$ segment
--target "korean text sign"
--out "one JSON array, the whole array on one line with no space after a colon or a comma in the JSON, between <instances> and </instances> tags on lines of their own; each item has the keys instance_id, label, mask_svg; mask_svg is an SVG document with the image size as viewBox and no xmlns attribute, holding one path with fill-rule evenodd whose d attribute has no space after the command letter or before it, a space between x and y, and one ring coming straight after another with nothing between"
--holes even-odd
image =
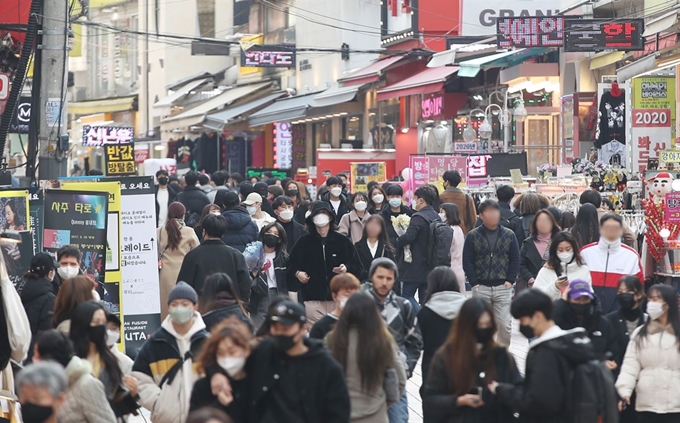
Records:
<instances>
[{"instance_id":1,"label":"korean text sign","mask_svg":"<svg viewBox=\"0 0 680 423\"><path fill-rule=\"evenodd\" d=\"M665 220L670 223L680 223L680 192L672 192L666 194L665 209Z\"/></svg>"},{"instance_id":2,"label":"korean text sign","mask_svg":"<svg viewBox=\"0 0 680 423\"><path fill-rule=\"evenodd\" d=\"M666 150L671 144L672 135L671 132L671 122L672 122L670 109L633 109L631 130L632 140L632 168L634 172L644 172L647 167L649 159L655 159L660 158L660 152Z\"/></svg>"},{"instance_id":3,"label":"korean text sign","mask_svg":"<svg viewBox=\"0 0 680 423\"><path fill-rule=\"evenodd\" d=\"M106 176L115 176L132 175L136 174L136 161L134 147L131 143L124 145L107 145L105 148L105 156Z\"/></svg>"}]
</instances>

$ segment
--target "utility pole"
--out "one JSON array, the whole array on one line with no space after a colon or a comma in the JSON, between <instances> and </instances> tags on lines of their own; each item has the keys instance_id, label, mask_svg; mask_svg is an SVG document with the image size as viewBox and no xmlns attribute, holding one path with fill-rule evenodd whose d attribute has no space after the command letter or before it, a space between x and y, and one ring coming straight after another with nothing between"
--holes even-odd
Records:
<instances>
[{"instance_id":1,"label":"utility pole","mask_svg":"<svg viewBox=\"0 0 680 423\"><path fill-rule=\"evenodd\" d=\"M66 131L65 123L67 115L66 107L68 46L69 16L67 0L46 0L44 4L42 23L42 43L35 48L41 50L40 64L37 69L40 73L40 82L38 99L32 103L39 106L32 110L31 114L38 113L40 128L37 141L39 162L38 166L39 180L54 179L67 175L68 138L61 137Z\"/></svg>"}]
</instances>

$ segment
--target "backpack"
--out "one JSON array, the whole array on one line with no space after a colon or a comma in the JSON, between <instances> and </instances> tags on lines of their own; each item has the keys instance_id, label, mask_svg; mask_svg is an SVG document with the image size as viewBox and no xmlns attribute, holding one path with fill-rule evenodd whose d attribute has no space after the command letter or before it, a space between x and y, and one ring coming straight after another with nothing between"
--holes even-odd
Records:
<instances>
[{"instance_id":1,"label":"backpack","mask_svg":"<svg viewBox=\"0 0 680 423\"><path fill-rule=\"evenodd\" d=\"M201 218L201 214L194 212L187 212L185 219L185 224L190 227L195 228L199 223Z\"/></svg>"},{"instance_id":2,"label":"backpack","mask_svg":"<svg viewBox=\"0 0 680 423\"><path fill-rule=\"evenodd\" d=\"M568 410L570 423L618 423L619 419L618 404L618 395L614 383L612 372L600 360L593 360L578 365L571 370L568 381L566 410Z\"/></svg>"},{"instance_id":3,"label":"backpack","mask_svg":"<svg viewBox=\"0 0 680 423\"><path fill-rule=\"evenodd\" d=\"M453 240L453 229L447 224L438 219L437 219L429 223L429 232L427 248L427 265L429 269L433 269L438 266L451 266L451 248Z\"/></svg>"}]
</instances>

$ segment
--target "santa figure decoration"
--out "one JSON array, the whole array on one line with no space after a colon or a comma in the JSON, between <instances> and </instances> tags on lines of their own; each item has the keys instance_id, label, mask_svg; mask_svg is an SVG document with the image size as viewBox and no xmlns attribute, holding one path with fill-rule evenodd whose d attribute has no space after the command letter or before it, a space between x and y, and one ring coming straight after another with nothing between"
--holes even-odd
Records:
<instances>
[{"instance_id":1,"label":"santa figure decoration","mask_svg":"<svg viewBox=\"0 0 680 423\"><path fill-rule=\"evenodd\" d=\"M650 197L642 201L643 205L647 227L645 238L646 249L656 263L662 262L665 253L664 246L664 238L660 234L661 229L666 229L670 232L666 239L674 240L677 239L680 232L680 227L676 224L666 222L664 218L664 206L666 194L672 192L672 183L674 179L670 173L666 172L660 172L653 178L651 178L648 186Z\"/></svg>"}]
</instances>

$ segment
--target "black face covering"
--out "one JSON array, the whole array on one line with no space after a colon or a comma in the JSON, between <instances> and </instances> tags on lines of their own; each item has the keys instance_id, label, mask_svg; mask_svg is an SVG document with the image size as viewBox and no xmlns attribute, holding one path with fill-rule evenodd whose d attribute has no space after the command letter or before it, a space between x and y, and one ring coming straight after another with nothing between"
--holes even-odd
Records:
<instances>
[{"instance_id":1,"label":"black face covering","mask_svg":"<svg viewBox=\"0 0 680 423\"><path fill-rule=\"evenodd\" d=\"M485 344L489 342L492 338L494 334L494 332L493 328L485 328L481 329L479 328L475 328L474 333L477 343L481 344Z\"/></svg>"},{"instance_id":2,"label":"black face covering","mask_svg":"<svg viewBox=\"0 0 680 423\"><path fill-rule=\"evenodd\" d=\"M293 198L291 197L296 197L298 193L298 190L296 189L289 189L291 190L287 190L286 193L287 196Z\"/></svg>"},{"instance_id":3,"label":"black face covering","mask_svg":"<svg viewBox=\"0 0 680 423\"><path fill-rule=\"evenodd\" d=\"M159 184L162 185L167 185L169 180L169 178L167 177L159 177L158 180Z\"/></svg>"},{"instance_id":4,"label":"black face covering","mask_svg":"<svg viewBox=\"0 0 680 423\"><path fill-rule=\"evenodd\" d=\"M265 234L263 238L264 243L266 246L271 248L277 246L279 243L279 237L275 235L271 234Z\"/></svg>"},{"instance_id":5,"label":"black face covering","mask_svg":"<svg viewBox=\"0 0 680 423\"><path fill-rule=\"evenodd\" d=\"M42 423L48 419L52 415L54 411L52 406L41 406L30 402L26 402L21 404L21 412L24 423Z\"/></svg>"},{"instance_id":6,"label":"black face covering","mask_svg":"<svg viewBox=\"0 0 680 423\"><path fill-rule=\"evenodd\" d=\"M635 298L633 293L622 293L617 295L617 300L619 304L623 310L629 310L633 309L636 303Z\"/></svg>"},{"instance_id":7,"label":"black face covering","mask_svg":"<svg viewBox=\"0 0 680 423\"><path fill-rule=\"evenodd\" d=\"M576 315L580 317L585 318L589 317L593 314L593 310L594 308L592 303L585 304L581 304L571 303L570 306Z\"/></svg>"},{"instance_id":8,"label":"black face covering","mask_svg":"<svg viewBox=\"0 0 680 423\"><path fill-rule=\"evenodd\" d=\"M280 352L285 353L289 350L294 347L296 343L295 340L295 335L289 335L291 336L283 335L275 335L271 337L275 346Z\"/></svg>"},{"instance_id":9,"label":"black face covering","mask_svg":"<svg viewBox=\"0 0 680 423\"><path fill-rule=\"evenodd\" d=\"M529 325L520 325L519 329L520 333L528 339L530 340L534 338L535 336L534 329Z\"/></svg>"},{"instance_id":10,"label":"black face covering","mask_svg":"<svg viewBox=\"0 0 680 423\"><path fill-rule=\"evenodd\" d=\"M99 325L97 326L91 326L88 330L89 341L99 345L100 342L104 342L106 338L106 325Z\"/></svg>"}]
</instances>

